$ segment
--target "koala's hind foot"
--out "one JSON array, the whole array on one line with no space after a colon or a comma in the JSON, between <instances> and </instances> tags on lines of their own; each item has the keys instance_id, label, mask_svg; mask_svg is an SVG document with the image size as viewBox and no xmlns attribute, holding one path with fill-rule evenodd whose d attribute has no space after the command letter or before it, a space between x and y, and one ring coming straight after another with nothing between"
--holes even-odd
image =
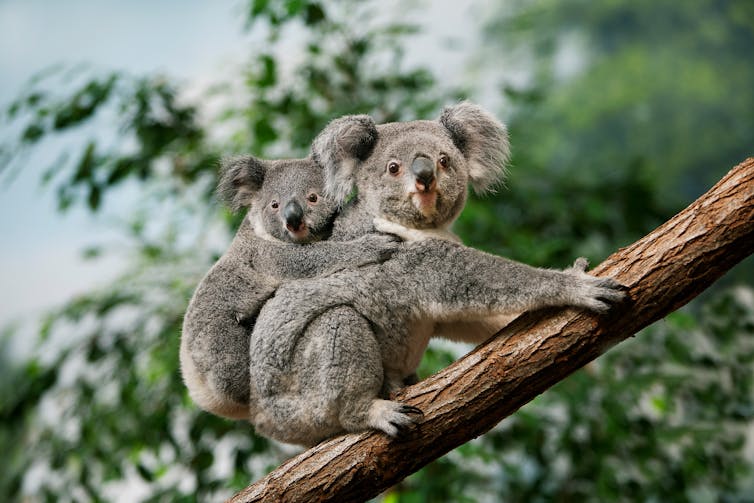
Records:
<instances>
[{"instance_id":1,"label":"koala's hind foot","mask_svg":"<svg viewBox=\"0 0 754 503\"><path fill-rule=\"evenodd\" d=\"M580 256L571 267L563 271L565 273L574 277L578 280L573 286L570 299L574 305L586 308L599 313L604 313L610 310L611 304L617 303L623 300L626 296L627 287L610 278L603 278L590 275L586 272L588 265L588 261L584 258Z\"/></svg>"},{"instance_id":2,"label":"koala's hind foot","mask_svg":"<svg viewBox=\"0 0 754 503\"><path fill-rule=\"evenodd\" d=\"M367 423L369 427L382 431L391 437L398 437L412 429L415 425L423 416L423 412L416 407L392 401L377 399L372 402L367 412Z\"/></svg>"}]
</instances>

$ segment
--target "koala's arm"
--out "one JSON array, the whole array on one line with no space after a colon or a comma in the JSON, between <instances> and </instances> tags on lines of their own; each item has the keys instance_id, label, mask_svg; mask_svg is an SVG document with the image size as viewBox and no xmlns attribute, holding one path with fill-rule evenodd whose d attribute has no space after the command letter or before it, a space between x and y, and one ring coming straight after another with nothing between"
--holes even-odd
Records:
<instances>
[{"instance_id":1,"label":"koala's arm","mask_svg":"<svg viewBox=\"0 0 754 503\"><path fill-rule=\"evenodd\" d=\"M620 301L625 295L623 287L612 279L595 277L586 273L587 261L583 258L576 261L573 266L561 271L534 267L446 241L430 240L405 245L406 249L386 264L391 270L388 275L402 278L390 295L402 297L406 302L411 302L429 318L438 321L452 321L476 319L554 306L570 306L583 308L597 312L606 312L612 303ZM414 284L415 292L398 292L401 287Z\"/></svg>"},{"instance_id":2,"label":"koala's arm","mask_svg":"<svg viewBox=\"0 0 754 503\"><path fill-rule=\"evenodd\" d=\"M360 267L365 265L384 262L399 248L400 244L394 237L380 234L370 234L348 241L322 241L305 244L297 244L263 240L259 237L255 241L255 250L254 265L255 269L266 272L282 280L312 277L351 267Z\"/></svg>"},{"instance_id":3,"label":"koala's arm","mask_svg":"<svg viewBox=\"0 0 754 503\"><path fill-rule=\"evenodd\" d=\"M513 314L503 314L476 319L458 320L437 323L432 336L447 339L456 342L460 342L477 344L485 341L494 335L519 315L519 313Z\"/></svg>"},{"instance_id":4,"label":"koala's arm","mask_svg":"<svg viewBox=\"0 0 754 503\"><path fill-rule=\"evenodd\" d=\"M346 270L327 276L285 283L265 306L265 310L273 315L260 317L255 330L282 346L295 347L295 341L311 321L329 309L341 305L348 305L378 326L388 327L392 324L424 320L444 323L473 320L553 306L573 306L601 313L609 310L611 304L625 298L624 288L612 279L592 276L586 273L586 260L578 259L572 267L562 271L533 267L447 241L428 240L408 244L390 259L382 264L357 270ZM481 329L464 339L470 342L480 342L494 333ZM275 357L285 360L284 350Z\"/></svg>"},{"instance_id":5,"label":"koala's arm","mask_svg":"<svg viewBox=\"0 0 754 503\"><path fill-rule=\"evenodd\" d=\"M449 339L453 341L478 344L490 338L516 317L519 313L491 316L480 319L465 319L436 323L432 337ZM410 228L383 218L378 217L373 220L376 229L381 232L395 235L407 242L425 241L431 239L436 239L460 243L460 238L447 229L434 228L430 229L420 229Z\"/></svg>"}]
</instances>

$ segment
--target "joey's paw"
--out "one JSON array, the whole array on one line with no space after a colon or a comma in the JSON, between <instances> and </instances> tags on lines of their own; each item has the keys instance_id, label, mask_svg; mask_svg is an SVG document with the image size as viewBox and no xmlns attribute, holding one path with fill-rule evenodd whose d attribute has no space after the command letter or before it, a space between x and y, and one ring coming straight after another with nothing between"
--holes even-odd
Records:
<instances>
[{"instance_id":1,"label":"joey's paw","mask_svg":"<svg viewBox=\"0 0 754 503\"><path fill-rule=\"evenodd\" d=\"M369 426L382 431L391 437L396 438L406 434L414 428L417 423L423 416L423 412L419 408L393 401L377 399L373 401L368 412L368 422Z\"/></svg>"},{"instance_id":2,"label":"joey's paw","mask_svg":"<svg viewBox=\"0 0 754 503\"><path fill-rule=\"evenodd\" d=\"M361 250L361 254L363 258L362 264L378 262L383 262L391 257L400 248L401 240L394 235L374 233L364 236L358 240Z\"/></svg>"}]
</instances>

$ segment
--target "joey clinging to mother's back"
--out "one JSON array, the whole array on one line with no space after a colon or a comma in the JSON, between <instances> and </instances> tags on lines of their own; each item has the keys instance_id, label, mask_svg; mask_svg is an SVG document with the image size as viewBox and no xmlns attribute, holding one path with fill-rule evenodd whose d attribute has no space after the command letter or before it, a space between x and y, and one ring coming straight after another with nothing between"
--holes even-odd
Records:
<instances>
[{"instance_id":1,"label":"joey clinging to mother's back","mask_svg":"<svg viewBox=\"0 0 754 503\"><path fill-rule=\"evenodd\" d=\"M249 208L229 248L201 281L189 304L184 320L180 351L181 369L191 397L203 409L225 417L240 419L249 417L249 338L256 317L264 302L273 295L281 281L317 275L338 268L384 260L397 246L393 238L375 235L348 242L322 241L330 236L337 208L336 202L324 195L324 180L321 168L310 159L298 159L267 161L249 155L225 159L217 194L234 210Z\"/></svg>"}]
</instances>

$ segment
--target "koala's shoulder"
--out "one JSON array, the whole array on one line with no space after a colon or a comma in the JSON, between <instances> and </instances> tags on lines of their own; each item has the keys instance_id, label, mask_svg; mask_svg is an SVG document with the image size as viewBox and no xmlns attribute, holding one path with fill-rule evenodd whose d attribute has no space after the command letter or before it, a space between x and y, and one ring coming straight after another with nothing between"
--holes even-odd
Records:
<instances>
[{"instance_id":1,"label":"koala's shoulder","mask_svg":"<svg viewBox=\"0 0 754 503\"><path fill-rule=\"evenodd\" d=\"M330 239L337 241L346 241L356 239L367 234L375 232L373 221L373 216L362 207L354 201L343 207L335 222L332 234Z\"/></svg>"}]
</instances>

